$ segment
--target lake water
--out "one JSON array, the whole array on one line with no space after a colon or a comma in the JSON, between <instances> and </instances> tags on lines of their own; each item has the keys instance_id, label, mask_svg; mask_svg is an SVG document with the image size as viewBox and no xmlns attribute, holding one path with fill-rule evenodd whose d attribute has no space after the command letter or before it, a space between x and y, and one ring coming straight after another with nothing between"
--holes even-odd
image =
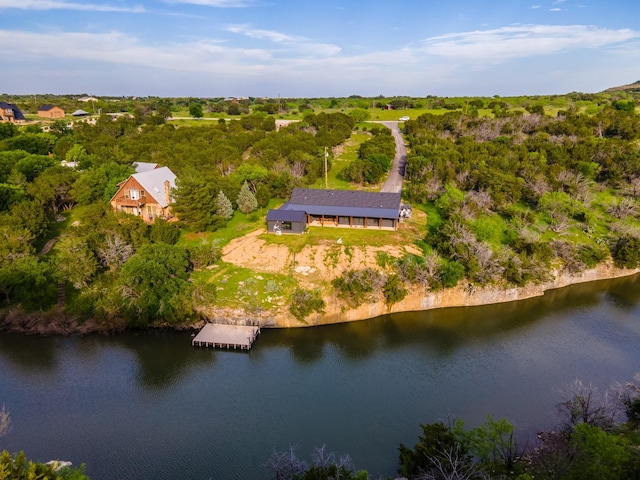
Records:
<instances>
[{"instance_id":1,"label":"lake water","mask_svg":"<svg viewBox=\"0 0 640 480\"><path fill-rule=\"evenodd\" d=\"M0 447L15 452L24 449L29 457L41 461L60 459L87 464L87 472L93 480L138 479L269 479L271 474L264 466L274 449L283 450L294 446L299 456L309 460L313 448L325 444L330 451L351 456L357 468L367 469L373 477L395 473L398 444L414 445L420 432L419 425L458 416L470 427L483 422L488 415L512 420L522 438L556 424L555 407L562 389L577 377L604 390L614 381L629 381L640 369L640 276L624 279L580 285L554 291L540 298L509 304L392 315L350 324L290 330L263 330L249 353L191 348L190 333L159 332L129 333L113 337L47 338L0 334L0 401L12 412L13 430L0 440Z\"/></svg>"}]
</instances>

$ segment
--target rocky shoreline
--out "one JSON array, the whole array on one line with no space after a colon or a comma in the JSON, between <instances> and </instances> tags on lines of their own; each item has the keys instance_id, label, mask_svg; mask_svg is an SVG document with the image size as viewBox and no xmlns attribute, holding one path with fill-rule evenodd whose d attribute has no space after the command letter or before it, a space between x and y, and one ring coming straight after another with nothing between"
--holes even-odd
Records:
<instances>
[{"instance_id":1,"label":"rocky shoreline","mask_svg":"<svg viewBox=\"0 0 640 480\"><path fill-rule=\"evenodd\" d=\"M294 328L310 326L325 325L370 319L384 314L466 306L478 306L522 300L543 295L546 291L580 283L612 279L634 275L640 273L640 269L618 269L611 263L605 263L576 275L556 272L552 281L542 284L502 289L495 287L479 287L468 285L436 291L412 291L401 301L389 307L381 298L378 302L364 304L354 309L345 309L343 304L334 297L325 298L327 305L324 314L313 314L302 323L289 314L287 309L282 309L276 313L272 311L250 312L238 308L234 309L214 308L207 313L210 322L240 325L259 325L264 328ZM94 333L107 335L127 331L126 321L122 320L108 323L93 319L84 320L66 313L57 306L49 311L27 312L15 308L0 311L0 331L34 335L84 335ZM201 328L204 322L200 322L170 326L163 324L156 325L156 328L170 328L175 330L196 329Z\"/></svg>"},{"instance_id":2,"label":"rocky shoreline","mask_svg":"<svg viewBox=\"0 0 640 480\"><path fill-rule=\"evenodd\" d=\"M364 304L355 309L347 309L335 296L325 297L326 306L324 314L312 314L303 322L298 321L284 308L277 313L269 312L249 313L239 309L214 309L210 316L214 322L244 325L257 322L263 327L290 328L333 324L371 319L385 314L453 307L478 306L517 301L544 295L546 291L581 283L625 277L640 273L640 269L619 269L610 262L576 274L554 272L554 279L546 283L513 288L481 287L464 284L454 288L435 291L411 291L401 302L388 306L381 297L377 302Z\"/></svg>"}]
</instances>

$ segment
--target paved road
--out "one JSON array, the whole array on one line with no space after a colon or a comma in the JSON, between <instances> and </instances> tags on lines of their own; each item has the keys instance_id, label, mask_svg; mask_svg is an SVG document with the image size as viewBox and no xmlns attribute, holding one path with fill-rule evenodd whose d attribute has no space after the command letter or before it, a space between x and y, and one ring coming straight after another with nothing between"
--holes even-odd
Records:
<instances>
[{"instance_id":1,"label":"paved road","mask_svg":"<svg viewBox=\"0 0 640 480\"><path fill-rule=\"evenodd\" d=\"M406 161L406 149L403 136L398 127L399 121L385 121L381 123L391 130L396 144L396 153L391 171L389 173L388 177L380 191L383 192L401 192L405 173Z\"/></svg>"}]
</instances>

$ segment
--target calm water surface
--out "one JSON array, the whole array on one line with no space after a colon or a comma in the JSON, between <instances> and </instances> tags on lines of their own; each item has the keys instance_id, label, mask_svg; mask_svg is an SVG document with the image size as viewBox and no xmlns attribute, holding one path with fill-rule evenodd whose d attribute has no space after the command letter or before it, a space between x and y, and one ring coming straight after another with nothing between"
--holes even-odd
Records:
<instances>
[{"instance_id":1,"label":"calm water surface","mask_svg":"<svg viewBox=\"0 0 640 480\"><path fill-rule=\"evenodd\" d=\"M351 324L291 330L263 330L250 353L191 348L190 333L152 332L109 337L45 338L0 334L0 399L11 411L15 428L0 441L0 449L25 450L30 457L43 462L54 458L87 464L87 473L95 480L130 479L269 479L271 474L263 465L274 450L295 446L299 456L309 459L314 446L324 445L340 454L349 453L357 466L375 475L392 475L396 469L398 443L415 444L421 424L457 416L471 426L484 422L488 414L511 419L523 437L554 425L559 392L577 377L604 389L614 381L629 381L640 368L640 276L627 279L581 285L555 291L538 299L500 305L393 315Z\"/></svg>"}]
</instances>

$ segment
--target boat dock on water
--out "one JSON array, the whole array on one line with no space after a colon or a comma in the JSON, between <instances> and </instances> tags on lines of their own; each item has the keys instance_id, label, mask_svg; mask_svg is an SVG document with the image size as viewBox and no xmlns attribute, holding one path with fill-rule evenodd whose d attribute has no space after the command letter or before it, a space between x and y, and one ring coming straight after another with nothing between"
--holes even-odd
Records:
<instances>
[{"instance_id":1,"label":"boat dock on water","mask_svg":"<svg viewBox=\"0 0 640 480\"><path fill-rule=\"evenodd\" d=\"M205 325L199 333L192 339L192 346L233 349L249 350L260 331L259 326L244 326L234 325L212 324L210 323Z\"/></svg>"}]
</instances>

